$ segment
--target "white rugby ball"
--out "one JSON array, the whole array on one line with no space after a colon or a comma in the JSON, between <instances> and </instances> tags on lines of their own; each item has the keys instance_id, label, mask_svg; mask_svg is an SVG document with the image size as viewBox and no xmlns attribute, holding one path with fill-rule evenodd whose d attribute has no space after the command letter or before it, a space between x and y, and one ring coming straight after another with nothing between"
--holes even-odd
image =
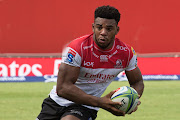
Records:
<instances>
[{"instance_id":1,"label":"white rugby ball","mask_svg":"<svg viewBox=\"0 0 180 120\"><path fill-rule=\"evenodd\" d=\"M116 102L120 102L123 104L116 106L114 106L118 109L123 111L127 114L132 112L134 110L138 103L139 99L137 91L133 88L132 87L124 86L119 88L118 88L115 93L111 96L112 101Z\"/></svg>"}]
</instances>

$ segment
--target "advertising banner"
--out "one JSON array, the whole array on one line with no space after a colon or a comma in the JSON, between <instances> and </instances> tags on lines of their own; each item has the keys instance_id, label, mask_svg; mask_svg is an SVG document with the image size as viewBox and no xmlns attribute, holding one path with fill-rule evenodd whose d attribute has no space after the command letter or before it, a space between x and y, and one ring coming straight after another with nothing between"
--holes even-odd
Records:
<instances>
[{"instance_id":1,"label":"advertising banner","mask_svg":"<svg viewBox=\"0 0 180 120\"><path fill-rule=\"evenodd\" d=\"M56 81L58 72L59 65L60 67L61 59L59 58L0 58L0 82L45 82Z\"/></svg>"},{"instance_id":2,"label":"advertising banner","mask_svg":"<svg viewBox=\"0 0 180 120\"><path fill-rule=\"evenodd\" d=\"M138 61L138 66L140 69L144 80L180 80L180 69L179 71L180 65L180 57L160 57L144 58L140 58L139 56ZM126 76L124 72L122 72L117 76L116 80L121 81L127 80Z\"/></svg>"},{"instance_id":3,"label":"advertising banner","mask_svg":"<svg viewBox=\"0 0 180 120\"><path fill-rule=\"evenodd\" d=\"M0 82L56 82L57 78L58 70L61 63L61 58L0 58ZM138 58L138 65L141 71L144 80L180 80L180 71L178 70L180 67L180 58L176 58L172 57L173 58ZM122 72L114 79L117 81L122 81L127 80L126 76L124 72Z\"/></svg>"}]
</instances>

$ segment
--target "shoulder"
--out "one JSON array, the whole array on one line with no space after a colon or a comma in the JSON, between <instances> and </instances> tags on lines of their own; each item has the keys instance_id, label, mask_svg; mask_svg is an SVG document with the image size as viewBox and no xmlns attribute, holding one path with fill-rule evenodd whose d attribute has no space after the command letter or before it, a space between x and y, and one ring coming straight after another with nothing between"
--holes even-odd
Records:
<instances>
[{"instance_id":1,"label":"shoulder","mask_svg":"<svg viewBox=\"0 0 180 120\"><path fill-rule=\"evenodd\" d=\"M130 65L131 63L135 65L136 67L135 63L136 65L137 59L136 60L137 56L136 53L132 46L129 46L131 45L124 43L126 42L123 42L118 39L116 39L116 49L118 50L121 57L123 59L126 61L126 67Z\"/></svg>"},{"instance_id":2,"label":"shoulder","mask_svg":"<svg viewBox=\"0 0 180 120\"><path fill-rule=\"evenodd\" d=\"M116 39L116 49L120 49L119 50L124 52L122 53L132 56L134 55L132 54L136 55L135 50L134 51L133 47L126 43L122 41L117 38Z\"/></svg>"},{"instance_id":3,"label":"shoulder","mask_svg":"<svg viewBox=\"0 0 180 120\"><path fill-rule=\"evenodd\" d=\"M90 44L92 34L88 34L90 35L85 35L75 39L70 42L66 47L69 48L73 49L75 51L80 54L81 54L82 47L88 44L89 42Z\"/></svg>"},{"instance_id":4,"label":"shoulder","mask_svg":"<svg viewBox=\"0 0 180 120\"><path fill-rule=\"evenodd\" d=\"M64 49L62 55L62 62L72 66L80 67L82 59L82 47L84 43L84 42L89 41L89 37L92 35L86 35L81 37L80 37L70 42Z\"/></svg>"}]
</instances>

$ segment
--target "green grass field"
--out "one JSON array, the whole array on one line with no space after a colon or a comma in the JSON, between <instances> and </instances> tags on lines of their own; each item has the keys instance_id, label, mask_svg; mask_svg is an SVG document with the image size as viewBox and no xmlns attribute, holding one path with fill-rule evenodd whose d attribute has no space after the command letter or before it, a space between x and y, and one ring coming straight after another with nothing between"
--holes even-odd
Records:
<instances>
[{"instance_id":1,"label":"green grass field","mask_svg":"<svg viewBox=\"0 0 180 120\"><path fill-rule=\"evenodd\" d=\"M179 120L180 118L180 81L145 81L145 88L143 96L141 99L142 104L139 107L138 111L130 115L126 115L125 117L117 117L108 112L101 109L100 110L98 114L97 120ZM35 83L0 83L0 120L35 120L36 117L39 113L41 109L41 104L44 98L48 96L49 93L52 88L56 83L47 83L39 82ZM114 81L107 89L105 93L104 94L108 93L112 90L116 89L121 86L128 85L128 83L126 82L120 82Z\"/></svg>"}]
</instances>

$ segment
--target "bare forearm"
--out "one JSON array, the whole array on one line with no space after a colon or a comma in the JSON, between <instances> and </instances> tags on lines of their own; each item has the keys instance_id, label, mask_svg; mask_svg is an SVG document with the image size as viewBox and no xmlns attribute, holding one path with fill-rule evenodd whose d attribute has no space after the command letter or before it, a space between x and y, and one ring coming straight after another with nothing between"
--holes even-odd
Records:
<instances>
[{"instance_id":1,"label":"bare forearm","mask_svg":"<svg viewBox=\"0 0 180 120\"><path fill-rule=\"evenodd\" d=\"M74 85L63 85L65 86L61 87L61 89L57 89L57 92L58 96L62 97L69 100L79 104L83 104L92 106L96 107L100 107L98 103L99 103L100 99L100 98L90 95L87 94L83 91Z\"/></svg>"},{"instance_id":2,"label":"bare forearm","mask_svg":"<svg viewBox=\"0 0 180 120\"><path fill-rule=\"evenodd\" d=\"M72 86L71 84L71 86L64 89L64 88L60 90L57 91L58 95L61 97L65 98L74 102L78 104L82 104L96 107L99 107L108 111L117 116L124 116L125 114L125 113L119 110L114 107L116 105L120 105L120 103L118 102L113 102L110 98L115 91L110 92L109 94L103 97L97 97L90 95L87 94L75 86Z\"/></svg>"},{"instance_id":3,"label":"bare forearm","mask_svg":"<svg viewBox=\"0 0 180 120\"><path fill-rule=\"evenodd\" d=\"M141 97L143 93L144 89L144 84L142 79L141 81L139 81L135 83L130 85L131 87L135 88L138 93L140 96Z\"/></svg>"},{"instance_id":4,"label":"bare forearm","mask_svg":"<svg viewBox=\"0 0 180 120\"><path fill-rule=\"evenodd\" d=\"M135 70L127 72L129 71L126 71L126 73L130 86L136 89L136 90L140 96L143 94L144 89L144 85L142 75L140 69L137 67Z\"/></svg>"}]
</instances>

